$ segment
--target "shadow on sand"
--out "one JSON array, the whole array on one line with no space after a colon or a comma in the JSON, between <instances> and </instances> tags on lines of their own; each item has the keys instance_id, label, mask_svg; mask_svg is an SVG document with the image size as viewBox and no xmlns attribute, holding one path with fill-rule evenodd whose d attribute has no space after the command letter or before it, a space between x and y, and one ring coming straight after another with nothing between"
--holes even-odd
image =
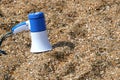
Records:
<instances>
[{"instance_id":1,"label":"shadow on sand","mask_svg":"<svg viewBox=\"0 0 120 80\"><path fill-rule=\"evenodd\" d=\"M53 49L58 47L62 47L67 46L71 49L74 49L75 45L71 42L63 41L61 41L55 44L53 44L52 48L53 46Z\"/></svg>"}]
</instances>

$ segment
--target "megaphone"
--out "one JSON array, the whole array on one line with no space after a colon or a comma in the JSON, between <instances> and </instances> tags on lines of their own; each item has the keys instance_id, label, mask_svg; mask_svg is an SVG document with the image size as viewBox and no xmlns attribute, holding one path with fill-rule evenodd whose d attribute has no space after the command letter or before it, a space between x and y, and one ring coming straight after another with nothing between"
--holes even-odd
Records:
<instances>
[{"instance_id":1,"label":"megaphone","mask_svg":"<svg viewBox=\"0 0 120 80\"><path fill-rule=\"evenodd\" d=\"M47 34L45 20L44 13L42 12L37 12L35 13L31 13L28 15L30 28L31 36L32 45L31 46L31 52L36 52L34 53L38 52L41 52L51 50L52 48L49 42Z\"/></svg>"},{"instance_id":2,"label":"megaphone","mask_svg":"<svg viewBox=\"0 0 120 80\"><path fill-rule=\"evenodd\" d=\"M12 32L15 34L24 30L30 30L31 38L31 42L32 40L31 44L31 48L30 52L35 53L47 51L52 49L52 47L48 39L47 31L46 28L45 17L43 12L37 12L35 13L30 13L28 16L29 20L24 22L22 22L18 24L12 28Z\"/></svg>"}]
</instances>

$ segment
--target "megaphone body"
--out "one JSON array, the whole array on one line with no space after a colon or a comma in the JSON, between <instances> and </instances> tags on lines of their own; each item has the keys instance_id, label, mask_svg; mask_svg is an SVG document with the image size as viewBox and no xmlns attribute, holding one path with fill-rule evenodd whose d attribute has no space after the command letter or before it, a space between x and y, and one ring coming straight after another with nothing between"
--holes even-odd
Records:
<instances>
[{"instance_id":1,"label":"megaphone body","mask_svg":"<svg viewBox=\"0 0 120 80\"><path fill-rule=\"evenodd\" d=\"M29 26L30 25L31 39L32 43L31 48L31 52L41 52L51 50L52 48L49 42L47 34L45 20L44 13L40 12L35 12L37 13L32 13L28 15L29 21L30 21L29 24L30 22Z\"/></svg>"},{"instance_id":2,"label":"megaphone body","mask_svg":"<svg viewBox=\"0 0 120 80\"><path fill-rule=\"evenodd\" d=\"M32 40L31 44L31 48L30 52L35 53L47 51L52 49L52 47L49 42L46 28L45 20L44 13L42 12L38 12L34 13L30 13L28 16L29 20L24 22L20 23L12 28L12 32L15 34L24 30L27 31L25 30L30 30L31 38L31 42Z\"/></svg>"}]
</instances>

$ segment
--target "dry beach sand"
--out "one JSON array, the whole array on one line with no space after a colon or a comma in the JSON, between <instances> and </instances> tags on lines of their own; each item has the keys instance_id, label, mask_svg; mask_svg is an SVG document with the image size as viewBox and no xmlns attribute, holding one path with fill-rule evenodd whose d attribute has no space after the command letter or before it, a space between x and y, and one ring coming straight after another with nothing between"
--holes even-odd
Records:
<instances>
[{"instance_id":1,"label":"dry beach sand","mask_svg":"<svg viewBox=\"0 0 120 80\"><path fill-rule=\"evenodd\" d=\"M20 22L28 20L27 15L31 12L36 12L41 11L45 13L47 28L48 35L50 42L53 46L53 50L46 52L35 54L30 53L31 44L30 33L29 31L19 33L11 36L4 41L0 49L7 51L7 55L0 55L0 80L120 80L120 0L0 0L0 37L7 32L16 24Z\"/></svg>"}]
</instances>

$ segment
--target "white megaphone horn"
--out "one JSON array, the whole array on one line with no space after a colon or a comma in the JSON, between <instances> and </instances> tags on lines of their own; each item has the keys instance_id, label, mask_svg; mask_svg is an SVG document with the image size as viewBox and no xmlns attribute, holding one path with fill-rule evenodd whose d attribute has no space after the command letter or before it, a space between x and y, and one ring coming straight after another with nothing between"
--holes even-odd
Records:
<instances>
[{"instance_id":1,"label":"white megaphone horn","mask_svg":"<svg viewBox=\"0 0 120 80\"><path fill-rule=\"evenodd\" d=\"M35 53L47 51L52 49L52 47L49 42L47 34L46 26L45 21L45 17L43 12L38 12L34 13L30 13L28 16L29 20L24 22L20 23L12 28L12 32L15 34L24 30L30 30L32 44L31 45L31 50L29 50L33 53Z\"/></svg>"}]
</instances>

